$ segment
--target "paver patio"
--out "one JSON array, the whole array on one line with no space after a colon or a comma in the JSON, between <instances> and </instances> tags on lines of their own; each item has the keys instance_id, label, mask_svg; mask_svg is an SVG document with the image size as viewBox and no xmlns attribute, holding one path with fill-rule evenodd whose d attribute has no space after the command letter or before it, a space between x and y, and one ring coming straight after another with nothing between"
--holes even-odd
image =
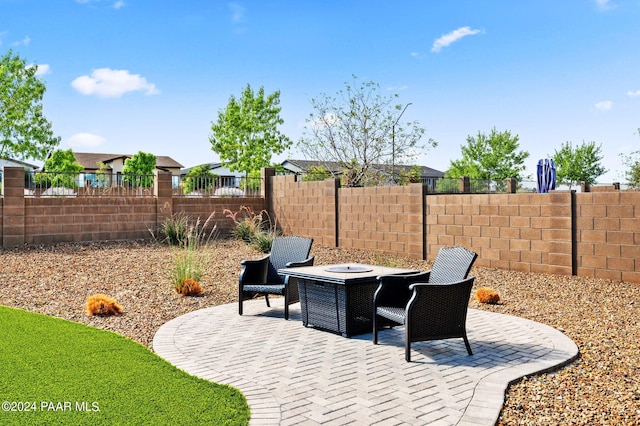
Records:
<instances>
[{"instance_id":1,"label":"paver patio","mask_svg":"<svg viewBox=\"0 0 640 426\"><path fill-rule=\"evenodd\" d=\"M371 333L348 338L312 328L303 328L300 318L300 303L290 306L290 321L283 320L282 299L274 299L269 309L261 299L245 302L244 316L238 316L236 303L212 307L186 314L163 325L154 336L153 348L156 353L178 367L196 376L237 387L245 394L252 411L251 425L401 425L494 425L499 415L508 383L527 375L557 368L578 357L578 348L568 337L554 328L522 318L472 309L468 312L467 333L474 355L468 357L462 339L412 343L412 363L404 361L403 327L381 331L378 345L373 345Z\"/></svg>"}]
</instances>

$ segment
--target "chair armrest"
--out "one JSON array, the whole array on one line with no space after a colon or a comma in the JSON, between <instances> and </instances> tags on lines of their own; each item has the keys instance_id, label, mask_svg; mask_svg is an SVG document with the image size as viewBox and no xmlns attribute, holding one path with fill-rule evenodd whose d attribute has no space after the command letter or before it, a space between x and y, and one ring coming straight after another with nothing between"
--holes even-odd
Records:
<instances>
[{"instance_id":1,"label":"chair armrest","mask_svg":"<svg viewBox=\"0 0 640 426\"><path fill-rule=\"evenodd\" d=\"M267 255L262 258L254 260L244 260L240 262L242 268L239 277L239 281L240 285L247 284L266 284L270 255Z\"/></svg>"},{"instance_id":2,"label":"chair armrest","mask_svg":"<svg viewBox=\"0 0 640 426\"><path fill-rule=\"evenodd\" d=\"M471 291L475 279L475 275L461 281L450 283L426 283L422 282L410 284L409 290L413 291L407 307L407 317L411 316L412 311L420 312L433 311L440 312L445 317L452 316L458 307L465 310L468 305Z\"/></svg>"},{"instance_id":3,"label":"chair armrest","mask_svg":"<svg viewBox=\"0 0 640 426\"><path fill-rule=\"evenodd\" d=\"M378 277L379 285L374 295L374 306L382 306L405 307L412 293L408 286L417 281L428 281L429 271L417 273L383 275Z\"/></svg>"},{"instance_id":4,"label":"chair armrest","mask_svg":"<svg viewBox=\"0 0 640 426\"><path fill-rule=\"evenodd\" d=\"M307 259L303 261L295 262L289 262L285 265L287 269L288 268L298 267L309 266L313 266L314 262L315 256L312 256Z\"/></svg>"}]
</instances>

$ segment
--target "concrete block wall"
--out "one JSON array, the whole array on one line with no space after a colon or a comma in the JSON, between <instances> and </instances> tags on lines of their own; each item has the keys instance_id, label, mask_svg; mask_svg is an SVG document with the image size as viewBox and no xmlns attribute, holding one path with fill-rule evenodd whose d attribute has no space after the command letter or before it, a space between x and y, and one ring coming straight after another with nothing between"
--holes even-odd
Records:
<instances>
[{"instance_id":1,"label":"concrete block wall","mask_svg":"<svg viewBox=\"0 0 640 426\"><path fill-rule=\"evenodd\" d=\"M338 201L339 247L364 249L389 254L401 254L418 259L423 259L423 237L422 184L412 184L407 186L385 187L350 188L341 188L339 194Z\"/></svg>"},{"instance_id":2,"label":"concrete block wall","mask_svg":"<svg viewBox=\"0 0 640 426\"><path fill-rule=\"evenodd\" d=\"M233 219L224 217L223 210L239 211L242 206L248 206L256 212L265 210L265 198L189 198L172 196L171 177L170 173L159 173L156 177L156 186L152 197L24 197L24 169L5 167L3 171L3 196L0 200L0 235L2 247L14 247L26 244L49 244L61 242L85 242L90 241L146 239L151 238L152 232L156 234L166 217L178 212L183 212L195 220L199 217L202 225L214 211L215 214L210 225L217 224L221 236L227 236L233 226Z\"/></svg>"},{"instance_id":3,"label":"concrete block wall","mask_svg":"<svg viewBox=\"0 0 640 426\"><path fill-rule=\"evenodd\" d=\"M313 237L325 244L331 244L331 240L322 236L331 235L331 226L337 225L335 246L350 247L433 260L441 246L462 245L478 253L478 266L538 273L576 275L640 283L640 192L620 191L613 187L593 192L556 191L548 193L422 195L420 185L390 188L354 188L326 187L326 182L295 182L294 177L273 177L273 202L277 206L276 214L286 233ZM331 195L321 196L321 187Z\"/></svg>"},{"instance_id":4,"label":"concrete block wall","mask_svg":"<svg viewBox=\"0 0 640 426\"><path fill-rule=\"evenodd\" d=\"M0 228L3 247L15 247L26 243L41 244L71 241L115 240L149 238L170 213L182 212L203 222L215 211L214 219L222 236L228 235L233 225L232 219L224 217L224 210L238 211L243 206L248 206L256 213L266 209L285 234L312 237L320 244L341 247L351 247L422 259L434 259L440 246L462 245L480 254L476 265L529 272L574 275L640 283L640 192L613 189L590 192L557 191L550 193L424 195L421 184L398 187L364 188L340 188L339 181L331 179L320 182L297 182L294 176L274 176L272 172L263 174L266 184L261 198L189 198L172 196L171 177L167 174L158 174L154 197L100 197L52 198L24 197L24 171L20 168L4 168L2 197L0 201Z\"/></svg>"},{"instance_id":5,"label":"concrete block wall","mask_svg":"<svg viewBox=\"0 0 640 426\"><path fill-rule=\"evenodd\" d=\"M611 279L617 281L640 282L640 192L628 191L615 191L576 194L577 205L576 220L577 248L577 274L581 276Z\"/></svg>"},{"instance_id":6,"label":"concrete block wall","mask_svg":"<svg viewBox=\"0 0 640 426\"><path fill-rule=\"evenodd\" d=\"M270 197L272 208L271 214L273 218L277 218L278 225L284 234L311 237L318 243L335 247L337 243L337 208L336 199L339 183L336 179L330 179L314 182L296 182L295 176L276 176L271 179L272 193Z\"/></svg>"},{"instance_id":7,"label":"concrete block wall","mask_svg":"<svg viewBox=\"0 0 640 426\"><path fill-rule=\"evenodd\" d=\"M24 227L25 243L32 244L48 244L62 242L80 242L106 240L126 240L151 238L150 230L156 229L156 200L152 198L106 197L88 197L66 198L25 198L25 222Z\"/></svg>"},{"instance_id":8,"label":"concrete block wall","mask_svg":"<svg viewBox=\"0 0 640 426\"><path fill-rule=\"evenodd\" d=\"M478 253L477 265L488 267L538 273L572 274L571 192L546 194L482 194L430 195L426 196L426 222L427 258L434 259L440 247L462 245Z\"/></svg>"}]
</instances>

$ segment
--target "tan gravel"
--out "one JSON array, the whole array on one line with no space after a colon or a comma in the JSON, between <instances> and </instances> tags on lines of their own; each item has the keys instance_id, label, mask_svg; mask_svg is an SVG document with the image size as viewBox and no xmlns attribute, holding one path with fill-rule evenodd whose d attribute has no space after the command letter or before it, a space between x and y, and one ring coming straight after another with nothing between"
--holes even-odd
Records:
<instances>
[{"instance_id":1,"label":"tan gravel","mask_svg":"<svg viewBox=\"0 0 640 426\"><path fill-rule=\"evenodd\" d=\"M472 299L470 307L520 316L553 326L567 334L579 347L581 355L577 361L554 373L528 377L509 387L499 424L507 425L640 425L640 285L601 280L474 268L472 272L477 276L476 287L489 286L499 291L503 301L498 305L481 305ZM170 284L170 271L174 250L150 241L28 246L0 252L0 304L59 317L118 332L150 347L154 334L163 323L182 314L209 306L235 302L240 260L262 256L256 250L239 241L218 241L202 249L209 261L203 282L203 297L182 297L176 294ZM427 270L430 263L355 250L338 249L314 244L313 251L319 264L353 261ZM123 306L124 314L113 317L90 317L85 314L85 298L94 293L104 293L116 299Z\"/></svg>"}]
</instances>

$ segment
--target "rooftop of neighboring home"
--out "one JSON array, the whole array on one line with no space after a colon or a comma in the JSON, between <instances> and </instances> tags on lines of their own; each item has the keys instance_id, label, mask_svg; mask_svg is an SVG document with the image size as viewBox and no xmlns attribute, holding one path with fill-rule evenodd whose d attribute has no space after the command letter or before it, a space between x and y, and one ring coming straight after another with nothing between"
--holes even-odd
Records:
<instances>
[{"instance_id":1,"label":"rooftop of neighboring home","mask_svg":"<svg viewBox=\"0 0 640 426\"><path fill-rule=\"evenodd\" d=\"M134 155L128 154L91 153L79 152L74 152L77 162L86 170L98 170L100 162L104 164L108 167L114 162L120 160L123 162L127 159L132 157ZM156 167L160 170L180 169L184 166L170 157L166 156L156 156Z\"/></svg>"},{"instance_id":2,"label":"rooftop of neighboring home","mask_svg":"<svg viewBox=\"0 0 640 426\"><path fill-rule=\"evenodd\" d=\"M24 167L25 169L36 170L39 166L35 165L21 161L8 158L0 158L0 171L5 167Z\"/></svg>"},{"instance_id":3,"label":"rooftop of neighboring home","mask_svg":"<svg viewBox=\"0 0 640 426\"><path fill-rule=\"evenodd\" d=\"M323 167L330 171L339 172L342 168L338 162L309 160L287 159L281 163L284 169L296 173L306 173L310 167ZM378 170L387 174L391 174L393 168L396 173L401 172L409 173L414 166L412 165L400 165L376 164L372 166ZM426 166L418 166L419 170L420 176L438 178L444 177L444 172L442 172Z\"/></svg>"}]
</instances>

